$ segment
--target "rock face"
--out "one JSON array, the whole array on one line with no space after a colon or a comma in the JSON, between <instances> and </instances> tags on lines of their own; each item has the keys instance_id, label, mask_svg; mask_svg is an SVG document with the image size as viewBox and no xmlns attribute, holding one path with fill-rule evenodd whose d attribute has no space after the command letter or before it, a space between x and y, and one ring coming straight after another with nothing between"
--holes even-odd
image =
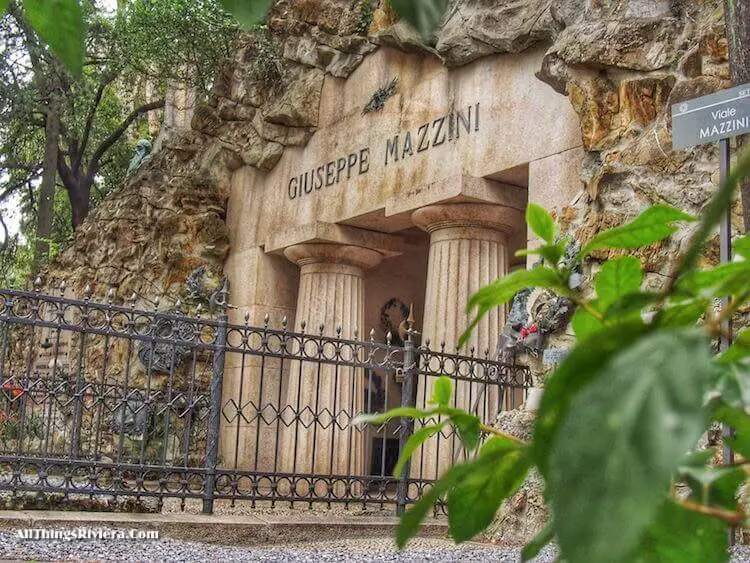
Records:
<instances>
[{"instance_id":1,"label":"rock face","mask_svg":"<svg viewBox=\"0 0 750 563\"><path fill-rule=\"evenodd\" d=\"M563 211L566 227L584 243L602 229L621 224L655 202L667 202L698 213L714 190L716 154L711 146L671 152L670 104L728 86L728 56L720 1L610 0L456 0L431 44L427 44L382 1L320 0L279 0L268 17L270 36L246 35L240 39L235 57L219 71L211 97L196 106L191 131L176 136L129 184L94 211L52 268L49 277L66 279L81 287L86 279L117 288L122 297L134 291L144 295L178 295L185 276L199 264L206 264L218 276L229 244L224 220L228 185L232 171L243 164L270 171L280 159L286 146L304 146L316 129L324 75L346 78L379 43L438 56L448 65L459 66L489 54L518 52L542 42L550 44L537 77L568 98L581 120L581 138L586 152L582 174L588 198ZM654 281L664 273L668 257L686 237L683 232L669 242L642 252ZM144 217L135 225L126 216ZM600 252L597 258L604 259L613 253Z\"/></svg>"},{"instance_id":2,"label":"rock face","mask_svg":"<svg viewBox=\"0 0 750 563\"><path fill-rule=\"evenodd\" d=\"M225 149L210 145L209 138L191 131L173 136L147 166L140 170L123 189L102 202L75 233L67 248L58 256L49 273L47 281L52 286L65 279L72 293L80 295L84 283L92 283L95 293L102 295L113 287L123 299L135 293L145 299L166 296L170 304L181 297L182 284L193 269L202 264L219 273L229 247L228 234L225 222L227 187L231 170L242 164Z\"/></svg>"}]
</instances>

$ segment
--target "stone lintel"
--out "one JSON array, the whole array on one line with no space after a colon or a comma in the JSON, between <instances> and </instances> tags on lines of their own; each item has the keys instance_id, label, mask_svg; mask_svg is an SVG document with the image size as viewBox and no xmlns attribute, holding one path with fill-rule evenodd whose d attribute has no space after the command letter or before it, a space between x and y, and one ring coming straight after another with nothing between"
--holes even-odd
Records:
<instances>
[{"instance_id":1,"label":"stone lintel","mask_svg":"<svg viewBox=\"0 0 750 563\"><path fill-rule=\"evenodd\" d=\"M425 185L410 187L387 199L385 212L386 216L391 216L411 212L428 205L439 203L458 203L463 202L486 203L500 205L524 211L527 201L527 188L521 187L484 178L478 178L463 174L453 176Z\"/></svg>"},{"instance_id":2,"label":"stone lintel","mask_svg":"<svg viewBox=\"0 0 750 563\"><path fill-rule=\"evenodd\" d=\"M292 228L287 231L275 233L266 239L265 248L266 253L282 254L286 248L296 245L307 243L324 243L355 246L378 251L385 259L403 254L411 246L406 238L398 235L381 233L347 226L318 221L300 227Z\"/></svg>"}]
</instances>

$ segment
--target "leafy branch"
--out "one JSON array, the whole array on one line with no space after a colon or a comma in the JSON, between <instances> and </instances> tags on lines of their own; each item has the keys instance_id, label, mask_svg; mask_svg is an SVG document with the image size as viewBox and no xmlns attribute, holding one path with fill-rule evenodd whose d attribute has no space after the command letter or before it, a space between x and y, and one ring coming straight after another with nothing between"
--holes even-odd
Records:
<instances>
[{"instance_id":1,"label":"leafy branch","mask_svg":"<svg viewBox=\"0 0 750 563\"><path fill-rule=\"evenodd\" d=\"M413 432L397 466L403 469L408 457L450 424L454 426L471 460L454 466L403 516L396 541L403 546L417 531L420 523L436 501L447 498L450 531L456 541L465 541L488 527L500 505L516 491L531 467L536 467L545 480L545 498L554 514L549 526L522 552L525 559L533 558L547 542L556 538L565 561L719 561L728 559L726 526L748 526L748 517L737 501L738 491L747 478L745 462L713 466L711 449L686 456L711 424L723 423L736 430L726 443L745 461L750 455L750 329L740 332L730 348L716 357L710 343L727 320L750 300L750 235L735 241L736 261L705 269L695 267L722 214L729 208L738 182L750 172L750 152L744 153L729 180L719 188L699 219L667 205L654 205L627 224L599 233L579 252L572 264L564 258L566 242L553 218L541 207L529 204L526 217L529 227L540 239L541 247L523 252L543 257L541 266L513 272L473 294L467 305L472 318L462 344L485 313L508 302L519 289L541 286L569 299L578 307L571 322L578 341L564 362L547 378L531 443L526 443L492 428L472 415L451 406L452 381L442 377L435 385L431 408L422 410L409 407L361 418L362 422L378 423L398 417L440 421ZM589 260L592 252L602 249L635 250L668 239L684 224L699 221L689 246L676 260L670 278L659 292L642 292L643 270L637 257L627 255L605 262L593 280L594 296L589 298L568 283L572 272ZM671 484L679 481L688 485L688 498L677 497ZM728 305L716 315L711 312L713 302L726 297Z\"/></svg>"}]
</instances>

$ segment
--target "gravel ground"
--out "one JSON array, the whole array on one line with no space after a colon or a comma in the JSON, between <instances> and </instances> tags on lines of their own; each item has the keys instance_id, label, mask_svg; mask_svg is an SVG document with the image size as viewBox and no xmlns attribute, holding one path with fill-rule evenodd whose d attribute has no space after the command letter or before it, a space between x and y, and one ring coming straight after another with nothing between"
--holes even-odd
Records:
<instances>
[{"instance_id":1,"label":"gravel ground","mask_svg":"<svg viewBox=\"0 0 750 563\"><path fill-rule=\"evenodd\" d=\"M520 549L473 543L456 546L447 540L431 538L416 538L406 551L398 552L389 539L377 538L365 538L353 540L336 540L297 545L246 547L230 547L165 539L136 541L128 540L57 540L37 541L20 539L14 531L2 530L0 534L0 552L4 559L35 560L104 560L189 562L210 561L214 563L223 561L284 562L400 562L428 561L433 562L520 562ZM750 546L736 547L731 561L738 563L750 561ZM555 560L555 549L547 547L535 561L539 563L550 563Z\"/></svg>"}]
</instances>

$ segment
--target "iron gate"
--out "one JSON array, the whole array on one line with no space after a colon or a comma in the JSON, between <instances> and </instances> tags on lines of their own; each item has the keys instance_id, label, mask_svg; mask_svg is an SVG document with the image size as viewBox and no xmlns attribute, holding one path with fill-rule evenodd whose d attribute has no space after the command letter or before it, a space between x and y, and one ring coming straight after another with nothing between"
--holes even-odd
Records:
<instances>
[{"instance_id":1,"label":"iron gate","mask_svg":"<svg viewBox=\"0 0 750 563\"><path fill-rule=\"evenodd\" d=\"M179 301L172 312L137 309L135 296L125 306L93 301L87 293L82 300L33 292L0 290L0 488L17 494L54 493L115 497L156 497L160 507L163 498L202 499L205 513L212 513L215 499L300 503L338 503L403 507L416 500L444 468L465 455L452 432L440 433L417 454L402 475L391 476L394 462L412 430L409 419L396 419L380 427L351 424L356 415L403 405L426 405L434 379L444 374L454 379L454 404L477 414L491 424L500 410L518 407L531 383L528 368L491 361L487 350L482 357L453 354L414 343L411 334L400 347L355 334L346 339L339 328L329 337L322 326L313 332L288 330L285 319L279 328L271 328L267 317L260 327L229 323L225 310L215 319L183 314Z\"/></svg>"}]
</instances>

